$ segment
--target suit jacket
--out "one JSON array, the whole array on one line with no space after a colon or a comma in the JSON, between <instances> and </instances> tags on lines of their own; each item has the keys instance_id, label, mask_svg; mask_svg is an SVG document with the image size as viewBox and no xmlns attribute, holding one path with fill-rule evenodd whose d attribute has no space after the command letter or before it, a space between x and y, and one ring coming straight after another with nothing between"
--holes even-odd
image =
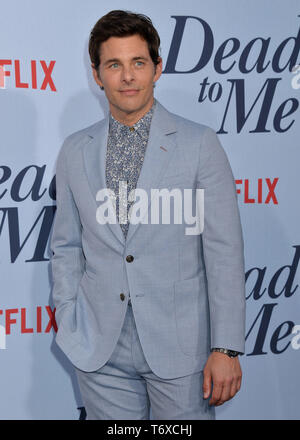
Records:
<instances>
[{"instance_id":1,"label":"suit jacket","mask_svg":"<svg viewBox=\"0 0 300 440\"><path fill-rule=\"evenodd\" d=\"M152 224L149 216L149 222L130 224L126 242L119 223L100 224L95 213L100 204L95 195L101 189L106 188L105 163L109 123L108 115L102 120L67 137L58 155L56 174L57 207L51 239L53 286L52 293L58 328L56 342L74 365L84 371L96 371L108 360L114 349L121 331L130 294L137 329L146 359L154 373L163 378L174 378L202 370L212 347L222 347L244 352L245 334L245 286L243 240L234 179L227 157L214 130L204 125L193 122L170 112L158 100L152 119L147 148L137 187L145 190L149 198L140 216L146 219L151 207L151 188L204 189L204 231L197 235L186 235L186 223Z\"/></svg>"}]
</instances>

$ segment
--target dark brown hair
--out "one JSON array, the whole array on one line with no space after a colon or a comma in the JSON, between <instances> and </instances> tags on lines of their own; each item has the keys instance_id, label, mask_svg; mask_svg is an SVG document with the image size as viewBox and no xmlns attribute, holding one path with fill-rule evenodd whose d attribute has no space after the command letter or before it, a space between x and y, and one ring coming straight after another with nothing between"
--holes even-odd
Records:
<instances>
[{"instance_id":1,"label":"dark brown hair","mask_svg":"<svg viewBox=\"0 0 300 440\"><path fill-rule=\"evenodd\" d=\"M100 64L100 54L101 44L111 37L123 37L137 34L147 42L150 56L155 66L159 63L158 57L159 57L160 38L152 23L151 19L145 15L122 10L113 10L108 13L99 19L91 31L89 41L89 52L91 61L97 71Z\"/></svg>"}]
</instances>

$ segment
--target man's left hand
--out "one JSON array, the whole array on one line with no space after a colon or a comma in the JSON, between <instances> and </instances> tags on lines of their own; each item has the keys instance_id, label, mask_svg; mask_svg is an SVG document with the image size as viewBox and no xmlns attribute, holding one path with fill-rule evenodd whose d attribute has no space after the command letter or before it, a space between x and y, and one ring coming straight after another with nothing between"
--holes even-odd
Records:
<instances>
[{"instance_id":1,"label":"man's left hand","mask_svg":"<svg viewBox=\"0 0 300 440\"><path fill-rule=\"evenodd\" d=\"M234 397L241 387L242 373L238 357L231 358L226 354L218 352L212 352L207 361L203 372L204 376L203 387L204 399L208 398L211 392L212 387L212 395L209 404L212 405L219 406Z\"/></svg>"}]
</instances>

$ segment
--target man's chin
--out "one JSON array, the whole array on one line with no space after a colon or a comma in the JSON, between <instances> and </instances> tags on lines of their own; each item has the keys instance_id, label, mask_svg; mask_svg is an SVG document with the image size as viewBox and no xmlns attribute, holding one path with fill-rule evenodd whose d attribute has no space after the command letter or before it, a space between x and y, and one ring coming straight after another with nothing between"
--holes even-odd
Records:
<instances>
[{"instance_id":1,"label":"man's chin","mask_svg":"<svg viewBox=\"0 0 300 440\"><path fill-rule=\"evenodd\" d=\"M140 110L143 108L143 104L141 103L135 102L131 101L133 102L123 103L117 107L121 111L129 114Z\"/></svg>"},{"instance_id":2,"label":"man's chin","mask_svg":"<svg viewBox=\"0 0 300 440\"><path fill-rule=\"evenodd\" d=\"M124 97L124 99L119 100L115 100L112 105L119 111L129 114L140 111L145 107L147 106L151 97L148 99L141 99L141 97L135 96L132 96L128 97Z\"/></svg>"}]
</instances>

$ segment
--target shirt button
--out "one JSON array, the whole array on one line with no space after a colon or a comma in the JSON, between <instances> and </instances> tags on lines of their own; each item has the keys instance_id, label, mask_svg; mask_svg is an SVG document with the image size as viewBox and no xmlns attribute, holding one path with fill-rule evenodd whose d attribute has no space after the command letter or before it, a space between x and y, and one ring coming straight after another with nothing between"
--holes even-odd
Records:
<instances>
[{"instance_id":1,"label":"shirt button","mask_svg":"<svg viewBox=\"0 0 300 440\"><path fill-rule=\"evenodd\" d=\"M123 302L124 301L125 297L124 293L120 293L120 298Z\"/></svg>"},{"instance_id":2,"label":"shirt button","mask_svg":"<svg viewBox=\"0 0 300 440\"><path fill-rule=\"evenodd\" d=\"M135 131L135 128L133 127L129 127L129 128L131 132Z\"/></svg>"},{"instance_id":3,"label":"shirt button","mask_svg":"<svg viewBox=\"0 0 300 440\"><path fill-rule=\"evenodd\" d=\"M129 256L126 256L126 261L128 262L132 262L134 259L135 258L131 255L127 255Z\"/></svg>"}]
</instances>

